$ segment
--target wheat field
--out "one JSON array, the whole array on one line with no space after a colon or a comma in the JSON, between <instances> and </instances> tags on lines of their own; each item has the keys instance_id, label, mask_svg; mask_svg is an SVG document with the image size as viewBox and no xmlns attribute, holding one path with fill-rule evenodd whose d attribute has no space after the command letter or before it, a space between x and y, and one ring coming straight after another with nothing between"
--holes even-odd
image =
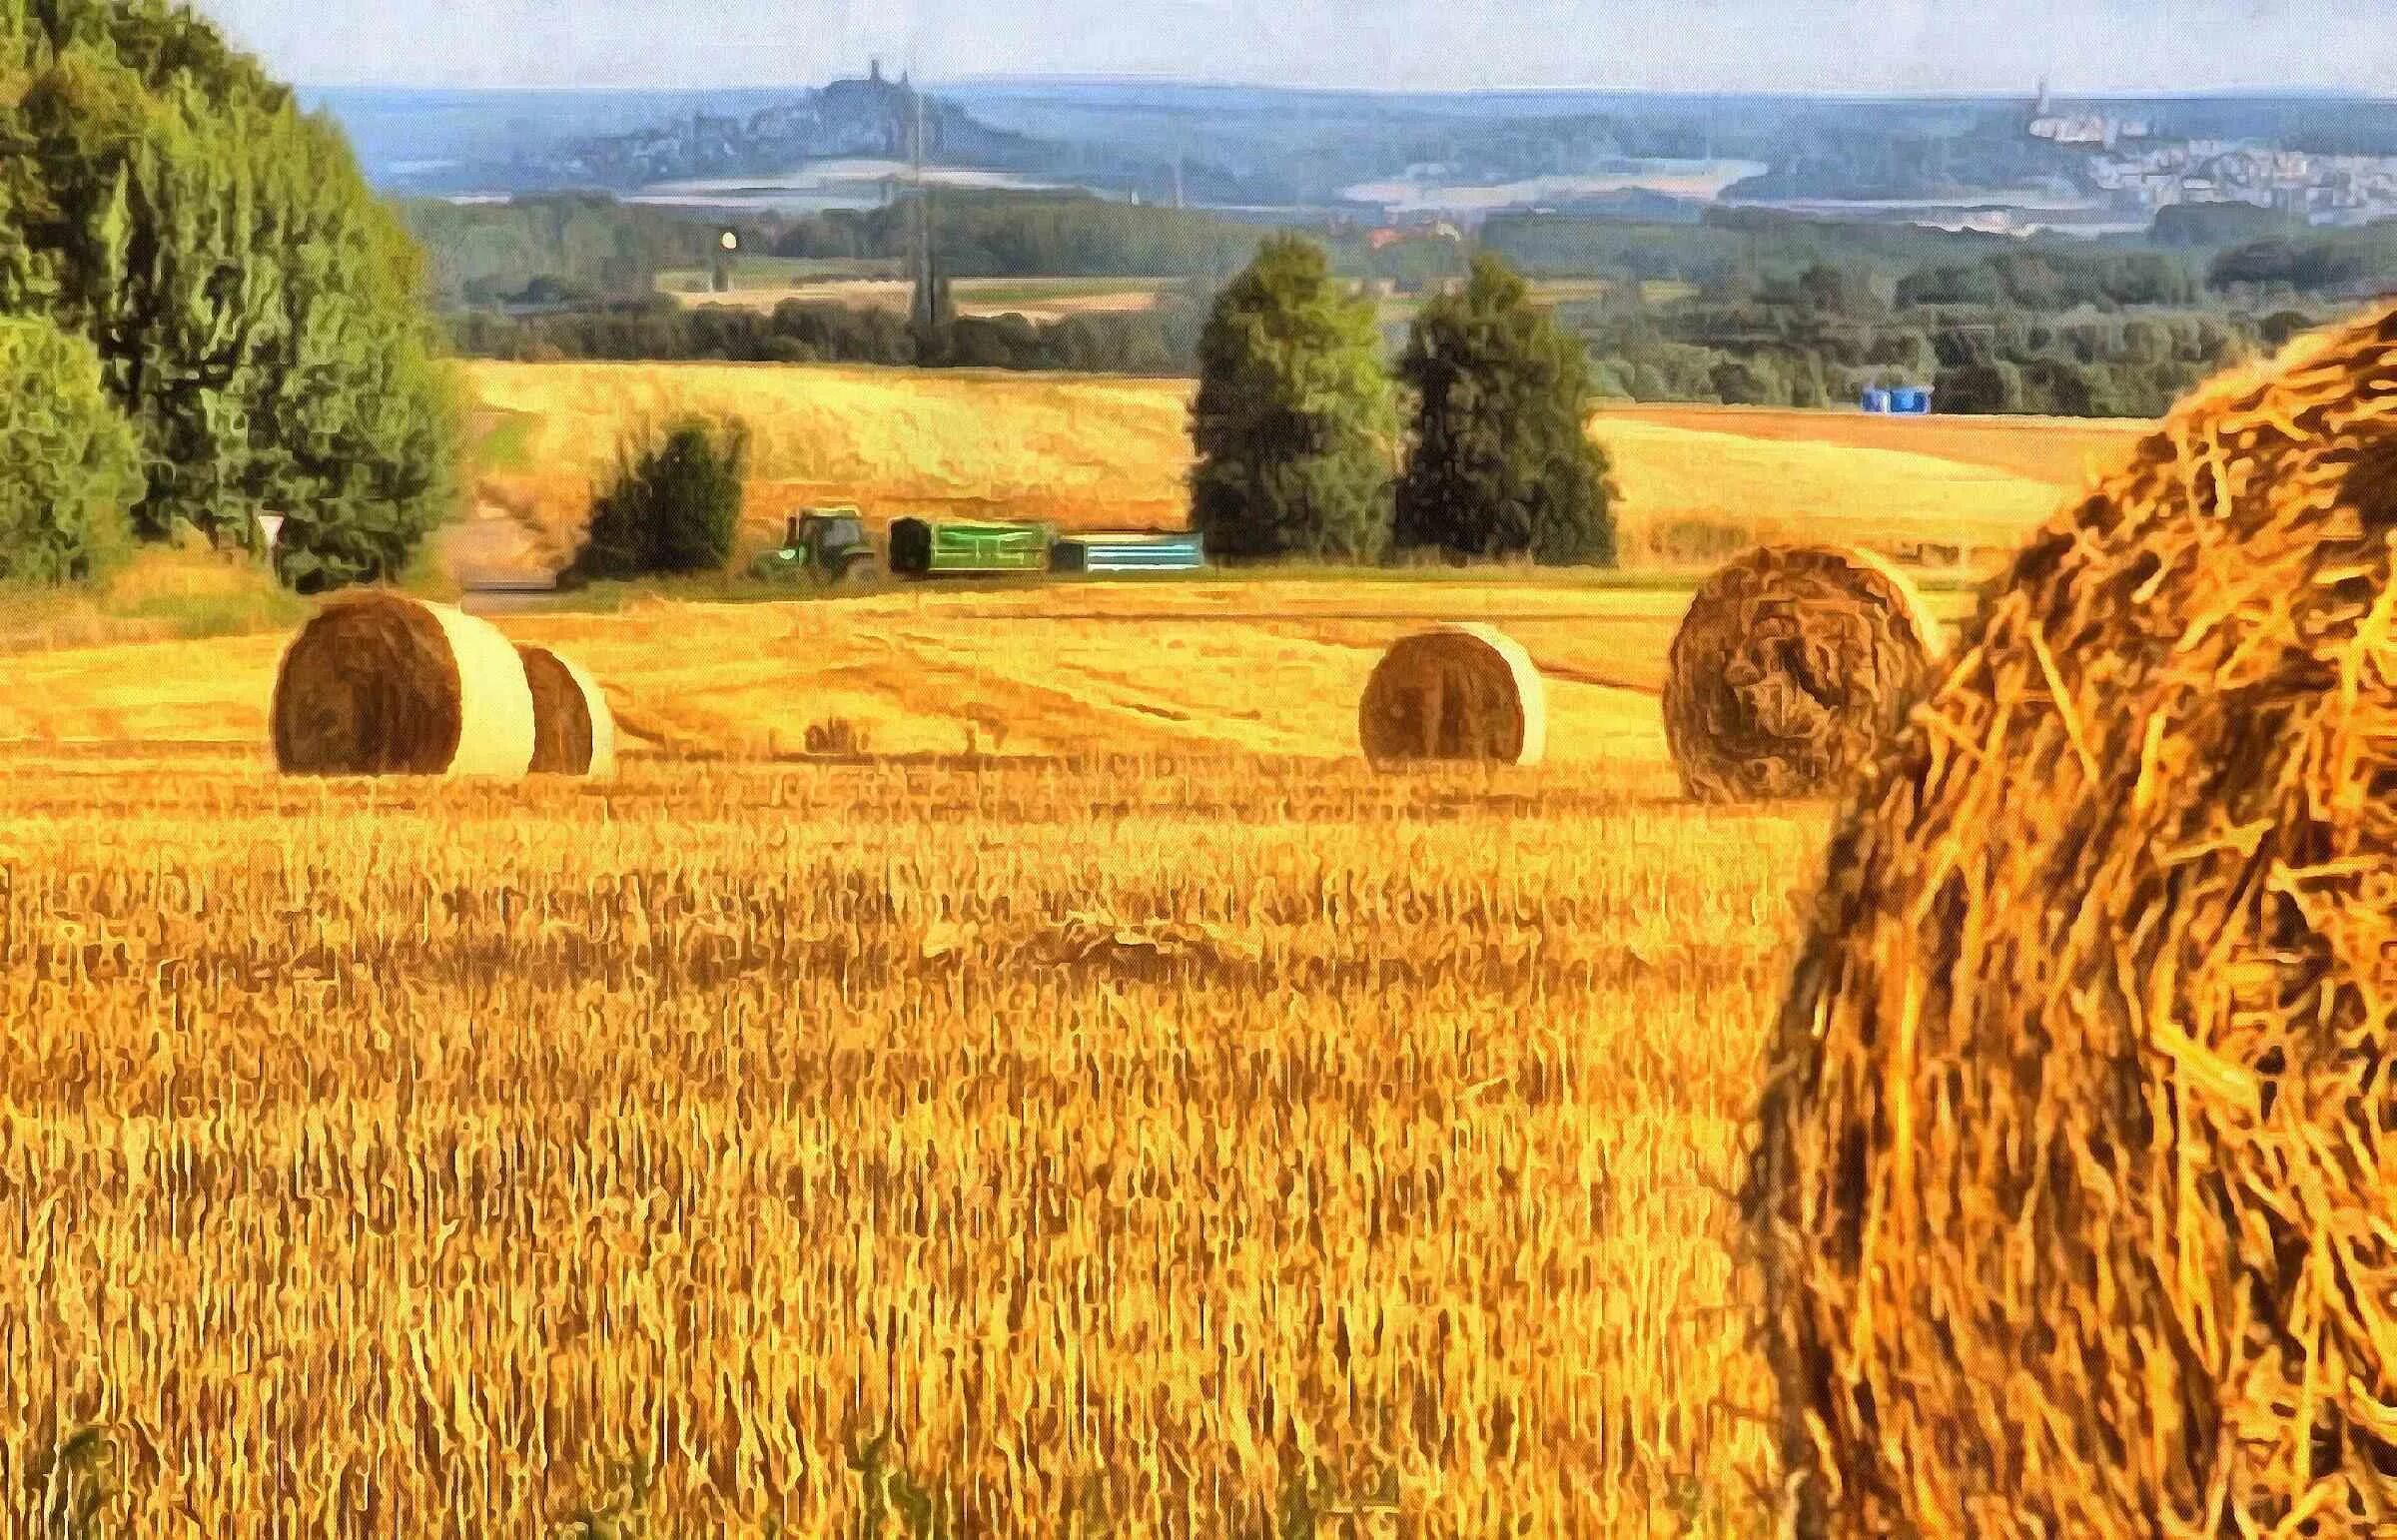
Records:
<instances>
[{"instance_id":1,"label":"wheat field","mask_svg":"<svg viewBox=\"0 0 2397 1540\"><path fill-rule=\"evenodd\" d=\"M1679 596L1527 582L1353 581L909 592L816 604L640 604L621 614L501 617L593 666L638 737L621 781L510 786L280 780L267 769L263 724L279 635L26 654L0 730L0 1487L46 1523L88 1498L110 1534L1402 1535L1755 1533L1773 1472L1726 1196L1768 1014L1826 811L1702 812L1679 802L1650 696ZM1460 609L1504 617L1558 668L1622 669L1624 684L1552 680L1552 764L1375 777L1354 757L1353 699L1386 637ZM872 752L798 753L806 726L852 720Z\"/></svg>"},{"instance_id":2,"label":"wheat field","mask_svg":"<svg viewBox=\"0 0 2397 1540\"><path fill-rule=\"evenodd\" d=\"M1531 573L1513 580L1337 577L900 588L853 598L802 603L690 602L645 596L614 614L530 613L501 618L512 637L565 651L595 673L629 733L656 752L769 761L802 751L810 728L847 722L879 753L1073 756L1090 752L1267 754L1332 760L1355 754L1355 703L1382 649L1405 632L1440 619L1494 622L1524 643L1549 680L1552 761L1661 764L1666 749L1656 702L1688 590L1676 586L1624 587ZM100 742L209 744L261 766L281 632L196 641L65 648L11 659L16 688L0 696L0 740L55 745ZM1950 621L1967 612L1969 592L1935 592L1933 610Z\"/></svg>"},{"instance_id":3,"label":"wheat field","mask_svg":"<svg viewBox=\"0 0 2397 1540\"><path fill-rule=\"evenodd\" d=\"M142 1535L529 1533L1194 1535L1751 1533L1769 1468L1724 1197L1797 883L1822 835L1816 812L1724 817L1678 806L1657 763L1374 779L1355 763L1219 756L729 765L643 758L613 787L277 782L231 751L61 744L0 751L0 1483L55 1505L99 1492L108 1523Z\"/></svg>"},{"instance_id":4,"label":"wheat field","mask_svg":"<svg viewBox=\"0 0 2397 1540\"><path fill-rule=\"evenodd\" d=\"M203 577L147 567L114 608L13 657L0 703L0 1533L92 1536L1749 1536L1769 1531L1778 1476L1728 1190L1829 808L1699 809L1680 799L1655 690L1687 588L1530 572L904 588L819 602L703 603L647 596L615 612L498 616L510 636L574 655L603 682L630 745L613 783L311 782L271 774L264 728L281 632L78 645ZM1551 759L1539 768L1374 775L1355 756L1356 695L1383 646L1432 618L1492 620L1523 641L1549 678ZM1938 454L1623 423L1650 461L1713 501L1780 453L1911 475L1989 475ZM1008 438L962 437L931 478L1047 474ZM581 428L516 396L536 456L566 454ZM1655 443L1737 437L1759 458L1655 458Z\"/></svg>"}]
</instances>

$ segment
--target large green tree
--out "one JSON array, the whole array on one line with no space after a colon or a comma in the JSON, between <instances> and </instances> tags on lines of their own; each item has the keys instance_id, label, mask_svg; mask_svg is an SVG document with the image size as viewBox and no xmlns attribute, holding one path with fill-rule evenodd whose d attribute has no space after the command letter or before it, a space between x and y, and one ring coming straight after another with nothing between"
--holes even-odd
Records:
<instances>
[{"instance_id":1,"label":"large green tree","mask_svg":"<svg viewBox=\"0 0 2397 1540\"><path fill-rule=\"evenodd\" d=\"M371 194L337 128L299 113L289 94L188 10L156 0L0 0L0 69L18 82L0 109L0 311L45 312L98 349L108 388L134 425L144 452L147 485L134 510L136 532L157 538L185 519L220 542L254 543L258 512L286 514L279 559L286 579L306 589L395 574L451 502L457 416L418 302L418 256L394 216Z\"/></svg>"},{"instance_id":2,"label":"large green tree","mask_svg":"<svg viewBox=\"0 0 2397 1540\"><path fill-rule=\"evenodd\" d=\"M1395 537L1400 548L1434 547L1469 558L1528 554L1540 563L1614 562L1615 539L1607 458L1583 426L1591 387L1585 350L1531 303L1527 285L1498 258L1478 256L1465 288L1427 303L1415 323L1398 371L1416 402L1414 428L1396 496Z\"/></svg>"},{"instance_id":3,"label":"large green tree","mask_svg":"<svg viewBox=\"0 0 2397 1540\"><path fill-rule=\"evenodd\" d=\"M39 318L0 318L0 580L56 582L95 576L130 544L125 510L142 489L141 465L133 432L102 388L100 363L90 344Z\"/></svg>"},{"instance_id":4,"label":"large green tree","mask_svg":"<svg viewBox=\"0 0 2397 1540\"><path fill-rule=\"evenodd\" d=\"M1297 238L1268 240L1250 266L1218 293L1199 343L1200 382L1191 419L1197 462L1191 474L1193 521L1214 552L1229 556L1303 555L1368 560L1385 549L1389 530L1389 488L1397 430L1395 399L1370 302L1351 297L1335 284L1321 249Z\"/></svg>"}]
</instances>

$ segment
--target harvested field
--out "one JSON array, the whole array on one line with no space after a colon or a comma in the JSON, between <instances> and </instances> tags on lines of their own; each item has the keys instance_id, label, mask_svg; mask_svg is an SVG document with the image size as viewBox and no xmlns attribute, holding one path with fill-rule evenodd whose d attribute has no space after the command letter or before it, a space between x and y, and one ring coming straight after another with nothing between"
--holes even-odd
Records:
<instances>
[{"instance_id":1,"label":"harvested field","mask_svg":"<svg viewBox=\"0 0 2397 1540\"><path fill-rule=\"evenodd\" d=\"M630 741L744 757L797 752L810 725L836 716L869 727L881 752L1074 755L1105 747L1147 752L1273 753L1332 759L1356 752L1356 700L1376 660L1396 638L1435 620L1487 620L1522 642L1548 682L1550 760L1665 755L1656 699L1689 591L1513 582L1327 580L1092 583L1004 588L908 588L831 602L706 604L644 600L615 615L525 613L502 620L510 637L562 649L603 684ZM58 742L135 737L262 744L281 636L261 635L198 644L78 649L16 660L17 689L0 698L0 738ZM1932 603L1946 617L1961 613L1969 597L1941 592Z\"/></svg>"},{"instance_id":2,"label":"harvested field","mask_svg":"<svg viewBox=\"0 0 2397 1540\"><path fill-rule=\"evenodd\" d=\"M1762 440L1919 454L1999 471L2063 489L2075 488L2126 455L2149 424L2144 422L2062 417L1942 414L1914 417L1838 409L1814 410L1767 407L1623 403L1606 406L1603 419L1642 422L1664 427Z\"/></svg>"},{"instance_id":3,"label":"harvested field","mask_svg":"<svg viewBox=\"0 0 2397 1540\"><path fill-rule=\"evenodd\" d=\"M706 604L639 598L617 613L503 615L509 641L558 649L598 680L623 739L616 779L300 781L271 774L267 715L284 634L59 649L13 658L0 736L0 1483L104 1471L107 1532L673 1535L1758 1535L1782 1473L1733 1188L1768 1031L1821 862L1827 807L1699 808L1681 798L1657 699L1690 588L1576 574L1396 575L896 590L818 603ZM1112 523L1180 471L1182 386L844 371L474 368L526 503L500 513L553 533L617 424L659 407L715 402L749 412L772 464L820 497L1003 498ZM1358 758L1358 694L1391 641L1440 619L1496 623L1537 663L1548 712L1544 763L1373 772Z\"/></svg>"},{"instance_id":4,"label":"harvested field","mask_svg":"<svg viewBox=\"0 0 2397 1540\"><path fill-rule=\"evenodd\" d=\"M275 781L224 750L29 744L0 748L1 1302L0 1457L19 1479L88 1424L124 1476L102 1512L127 1534L547 1532L572 1513L637 1513L654 1532L855 1535L873 1496L912 1491L964 1533L1260 1533L1289 1515L1356 1513L1425 1533L1750 1534L1770 1456L1735 1287L1725 1186L1786 942L1784 899L1821 842L1821 814L1724 818L1678 807L1662 761L1373 777L1361 764L1215 757L710 765L636 758L616 784Z\"/></svg>"},{"instance_id":5,"label":"harvested field","mask_svg":"<svg viewBox=\"0 0 2397 1540\"><path fill-rule=\"evenodd\" d=\"M476 531L472 553L497 545L563 560L587 515L593 477L604 473L625 427L683 410L744 413L758 432L748 514L749 538L761 545L780 533L783 512L805 502L853 502L877 520L913 511L1055 519L1067 528L1180 527L1187 521L1188 382L842 368L714 365L476 365L464 367L483 436L478 454L480 511L513 517L519 532ZM1591 427L1614 457L1627 565L1701 572L1754 542L1820 539L1859 544L1932 568L1986 571L2122 440L2128 429L2030 418L1879 422L1857 413L1608 407L1594 414Z\"/></svg>"}]
</instances>

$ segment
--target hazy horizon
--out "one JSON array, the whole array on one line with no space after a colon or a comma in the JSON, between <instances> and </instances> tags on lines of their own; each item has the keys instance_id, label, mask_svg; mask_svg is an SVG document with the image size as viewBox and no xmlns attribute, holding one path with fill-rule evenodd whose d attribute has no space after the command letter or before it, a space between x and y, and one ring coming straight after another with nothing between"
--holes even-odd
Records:
<instances>
[{"instance_id":1,"label":"hazy horizon","mask_svg":"<svg viewBox=\"0 0 2397 1540\"><path fill-rule=\"evenodd\" d=\"M1175 90L1263 92L1277 94L1408 98L1461 97L1779 97L1862 102L1884 101L1973 102L2030 98L2038 83L2018 89L1880 91L1771 87L1737 88L1546 85L1439 87L1372 87L1250 81L1195 76L1060 72L1044 74L1014 71L990 74L924 75L926 89L1154 88ZM650 83L550 84L501 82L487 85L402 80L355 81L292 79L289 83L304 93L363 93L583 95L749 95L817 88L835 80L862 78L875 58L804 80L755 83L662 84ZM2143 90L2068 90L2049 81L2050 95L2058 101L2152 101L2263 98L2397 103L2397 90L2382 92L2354 86L2265 85Z\"/></svg>"},{"instance_id":2,"label":"hazy horizon","mask_svg":"<svg viewBox=\"0 0 2397 1540\"><path fill-rule=\"evenodd\" d=\"M2397 0L1688 0L1668 8L1584 0L1489 0L1477 6L1385 0L1367 22L1354 0L719 0L696 20L673 0L496 0L461 8L356 0L200 0L199 7L283 76L315 89L782 90L861 73L878 57L886 69L956 86L1034 81L1318 89L1332 92L1781 94L1859 97L2028 95L2043 76L2065 97L2318 93L2388 99L2397 75Z\"/></svg>"}]
</instances>

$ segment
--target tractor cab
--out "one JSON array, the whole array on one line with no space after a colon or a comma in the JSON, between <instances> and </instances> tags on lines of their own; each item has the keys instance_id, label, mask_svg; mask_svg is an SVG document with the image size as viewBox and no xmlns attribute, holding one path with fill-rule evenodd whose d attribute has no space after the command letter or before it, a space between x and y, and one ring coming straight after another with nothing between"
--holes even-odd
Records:
<instances>
[{"instance_id":1,"label":"tractor cab","mask_svg":"<svg viewBox=\"0 0 2397 1540\"><path fill-rule=\"evenodd\" d=\"M843 583L869 580L877 570L875 549L858 510L851 505L826 508L808 508L788 515L783 547L760 558L761 575L768 572L811 576L824 583Z\"/></svg>"}]
</instances>

